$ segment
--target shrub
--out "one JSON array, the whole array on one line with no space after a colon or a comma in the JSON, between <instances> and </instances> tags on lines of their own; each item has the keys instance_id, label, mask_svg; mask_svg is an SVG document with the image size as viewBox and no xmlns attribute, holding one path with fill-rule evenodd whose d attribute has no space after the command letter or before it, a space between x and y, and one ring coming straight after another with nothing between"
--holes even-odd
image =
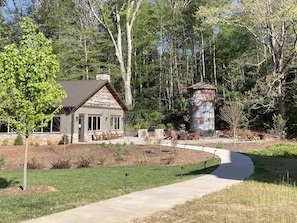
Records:
<instances>
[{"instance_id":1,"label":"shrub","mask_svg":"<svg viewBox=\"0 0 297 223\"><path fill-rule=\"evenodd\" d=\"M21 135L18 135L15 140L14 143L15 146L18 146L23 145L23 139Z\"/></svg>"},{"instance_id":2,"label":"shrub","mask_svg":"<svg viewBox=\"0 0 297 223\"><path fill-rule=\"evenodd\" d=\"M5 163L5 160L3 154L0 154L0 170L4 167Z\"/></svg>"},{"instance_id":3,"label":"shrub","mask_svg":"<svg viewBox=\"0 0 297 223\"><path fill-rule=\"evenodd\" d=\"M8 139L4 139L2 143L3 146L7 146L8 144Z\"/></svg>"},{"instance_id":4,"label":"shrub","mask_svg":"<svg viewBox=\"0 0 297 223\"><path fill-rule=\"evenodd\" d=\"M44 166L40 163L38 163L36 158L34 157L30 160L32 161L27 163L27 168L30 169L42 169L43 167Z\"/></svg>"},{"instance_id":5,"label":"shrub","mask_svg":"<svg viewBox=\"0 0 297 223\"><path fill-rule=\"evenodd\" d=\"M106 158L104 157L100 157L99 160L100 164L103 165L104 165L104 164L106 160Z\"/></svg>"},{"instance_id":6,"label":"shrub","mask_svg":"<svg viewBox=\"0 0 297 223\"><path fill-rule=\"evenodd\" d=\"M70 164L71 159L67 159L63 160L62 159L58 159L57 161L51 163L52 166L51 169L70 169L71 167L71 162Z\"/></svg>"},{"instance_id":7,"label":"shrub","mask_svg":"<svg viewBox=\"0 0 297 223\"><path fill-rule=\"evenodd\" d=\"M93 156L87 157L81 156L78 158L77 167L80 168L89 168L91 164L94 159Z\"/></svg>"},{"instance_id":8,"label":"shrub","mask_svg":"<svg viewBox=\"0 0 297 223\"><path fill-rule=\"evenodd\" d=\"M69 144L69 138L67 134L64 134L62 137L62 138L59 143L59 145Z\"/></svg>"},{"instance_id":9,"label":"shrub","mask_svg":"<svg viewBox=\"0 0 297 223\"><path fill-rule=\"evenodd\" d=\"M173 163L176 158L176 157L178 153L178 151L176 150L172 150L169 154L169 164Z\"/></svg>"},{"instance_id":10,"label":"shrub","mask_svg":"<svg viewBox=\"0 0 297 223\"><path fill-rule=\"evenodd\" d=\"M142 166L147 166L150 159L150 158L146 156L146 154L145 154L141 156L139 156L139 162L140 162Z\"/></svg>"}]
</instances>

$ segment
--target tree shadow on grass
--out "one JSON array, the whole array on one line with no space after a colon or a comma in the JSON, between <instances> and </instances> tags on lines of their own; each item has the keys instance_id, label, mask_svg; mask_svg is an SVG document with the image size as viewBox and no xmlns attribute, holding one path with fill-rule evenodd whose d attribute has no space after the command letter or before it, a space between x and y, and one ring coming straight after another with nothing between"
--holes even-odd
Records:
<instances>
[{"instance_id":1,"label":"tree shadow on grass","mask_svg":"<svg viewBox=\"0 0 297 223\"><path fill-rule=\"evenodd\" d=\"M286 178L286 181L290 179L291 182L296 182L297 180L297 170L296 165L297 159L295 158L276 157L261 155L245 154L250 157L253 162L255 166L255 169L253 174L250 178L250 179L261 182L272 183L278 183L276 184L282 183L283 179Z\"/></svg>"},{"instance_id":2,"label":"tree shadow on grass","mask_svg":"<svg viewBox=\"0 0 297 223\"><path fill-rule=\"evenodd\" d=\"M215 169L219 167L219 164L215 165L201 169L194 170L192 171L188 171L187 173L186 169L182 171L181 169L181 174L177 174L176 176L181 176L179 175L188 176L196 176L205 174L209 174L213 172Z\"/></svg>"},{"instance_id":3,"label":"tree shadow on grass","mask_svg":"<svg viewBox=\"0 0 297 223\"><path fill-rule=\"evenodd\" d=\"M19 184L20 182L16 180L8 180L4 178L1 178L0 176L0 189L2 189L12 186Z\"/></svg>"}]
</instances>

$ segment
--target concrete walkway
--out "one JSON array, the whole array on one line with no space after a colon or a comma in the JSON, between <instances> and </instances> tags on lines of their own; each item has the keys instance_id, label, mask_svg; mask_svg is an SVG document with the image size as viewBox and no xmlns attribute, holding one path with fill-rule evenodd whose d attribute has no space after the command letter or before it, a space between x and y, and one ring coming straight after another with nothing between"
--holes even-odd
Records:
<instances>
[{"instance_id":1,"label":"concrete walkway","mask_svg":"<svg viewBox=\"0 0 297 223\"><path fill-rule=\"evenodd\" d=\"M221 165L211 174L207 175L183 182L173 184L152 189L136 192L96 203L73 209L31 220L23 222L26 223L120 223L129 222L136 218L147 216L155 212L172 208L178 204L182 204L186 202L223 189L243 181L250 176L251 176L254 170L254 166L250 158L239 153L232 152L228 150L189 145L178 145L178 147L187 149L202 150L210 153L214 153L221 158Z\"/></svg>"}]
</instances>

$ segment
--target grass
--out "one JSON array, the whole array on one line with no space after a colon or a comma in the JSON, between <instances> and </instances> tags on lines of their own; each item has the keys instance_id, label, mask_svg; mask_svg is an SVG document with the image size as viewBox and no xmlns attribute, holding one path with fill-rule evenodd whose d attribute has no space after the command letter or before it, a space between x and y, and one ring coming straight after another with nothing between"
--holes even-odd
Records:
<instances>
[{"instance_id":1,"label":"grass","mask_svg":"<svg viewBox=\"0 0 297 223\"><path fill-rule=\"evenodd\" d=\"M193 178L206 173L212 172L217 166L220 161L216 158L208 162L208 167L204 170L204 162L193 165L175 166L143 166L121 167L108 167L92 168L70 169L40 170L28 170L28 184L33 186L36 185L43 185L52 186L59 191L45 194L9 195L0 195L0 222L17 222L28 219L35 218L68 209L133 192L145 189L173 183ZM0 171L0 188L13 187L18 186L22 180L22 171Z\"/></svg>"},{"instance_id":2,"label":"grass","mask_svg":"<svg viewBox=\"0 0 297 223\"><path fill-rule=\"evenodd\" d=\"M236 185L221 191L203 197L192 201L165 212L160 212L140 221L143 223L187 222L203 223L208 222L220 223L223 222L233 223L242 222L250 223L259 222L279 222L290 223L296 222L297 216L297 189L295 185L297 177L296 159L285 157L294 157L290 154L295 153L294 145L282 143L268 147L266 150L249 151L249 155L255 164L255 171L250 180Z\"/></svg>"}]
</instances>

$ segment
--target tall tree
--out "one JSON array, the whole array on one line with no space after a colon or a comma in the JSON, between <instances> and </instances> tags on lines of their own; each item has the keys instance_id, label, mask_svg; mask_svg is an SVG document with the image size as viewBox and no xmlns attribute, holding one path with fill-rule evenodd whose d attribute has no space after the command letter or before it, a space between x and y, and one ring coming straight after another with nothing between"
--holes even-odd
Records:
<instances>
[{"instance_id":1,"label":"tall tree","mask_svg":"<svg viewBox=\"0 0 297 223\"><path fill-rule=\"evenodd\" d=\"M251 100L255 107L260 106L265 106L265 103L270 102L267 107L271 109L273 103L278 113L284 116L286 112L285 105L285 97L287 84L288 69L292 66L292 61L296 58L297 40L297 29L296 25L297 15L297 0L239 0L235 2L231 1L227 4L222 4L210 7L200 7L197 14L199 18L204 20L204 24L214 26L222 22L245 28L249 32L253 35L256 40L261 44L269 56L263 58L262 64L266 63L271 64L270 71L267 75L258 76L259 81L256 83L254 91L251 92ZM259 95L255 96L256 92Z\"/></svg>"},{"instance_id":2,"label":"tall tree","mask_svg":"<svg viewBox=\"0 0 297 223\"><path fill-rule=\"evenodd\" d=\"M100 25L101 25L106 29L113 44L115 49L115 54L118 60L123 80L125 97L125 101L128 108L132 108L133 104L132 103L131 78L132 46L133 37L132 36L132 31L133 25L136 19L139 8L143 0L129 0L125 1L121 0L106 1L94 0L88 0L89 9L91 10ZM124 45L126 42L126 48Z\"/></svg>"},{"instance_id":3,"label":"tall tree","mask_svg":"<svg viewBox=\"0 0 297 223\"><path fill-rule=\"evenodd\" d=\"M7 123L13 127L16 133L21 134L25 137L24 164L23 190L26 190L27 184L27 169L28 139L33 131L45 126L61 108L58 103L67 95L62 89L60 85L56 83L56 74L59 69L58 63L52 52L51 42L41 33L36 32L37 28L29 18L24 18L21 26L22 32L21 40L19 45L14 44L7 46L4 52L0 54L0 85L2 90L0 93L1 102L0 107L0 113L2 117Z\"/></svg>"}]
</instances>

